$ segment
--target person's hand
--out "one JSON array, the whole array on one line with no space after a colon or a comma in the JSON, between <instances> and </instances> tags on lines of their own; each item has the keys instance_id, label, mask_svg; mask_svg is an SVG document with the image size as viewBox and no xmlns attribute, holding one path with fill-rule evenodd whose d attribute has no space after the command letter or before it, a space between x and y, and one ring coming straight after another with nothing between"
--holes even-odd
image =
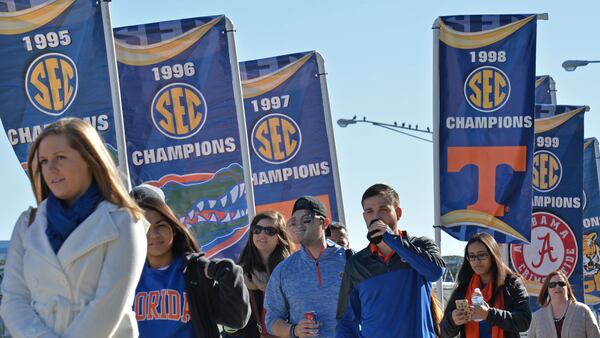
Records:
<instances>
[{"instance_id":1,"label":"person's hand","mask_svg":"<svg viewBox=\"0 0 600 338\"><path fill-rule=\"evenodd\" d=\"M472 310L471 320L475 320L478 319L483 320L487 319L487 318L489 311L489 305L484 301L482 305L478 306L470 306L471 312Z\"/></svg>"},{"instance_id":2,"label":"person's hand","mask_svg":"<svg viewBox=\"0 0 600 338\"><path fill-rule=\"evenodd\" d=\"M375 219L371 221L368 227L368 238L371 243L376 245L382 252L387 252L391 250L387 244L383 241L383 235L387 232L393 233L392 232L388 225L379 219Z\"/></svg>"},{"instance_id":3,"label":"person's hand","mask_svg":"<svg viewBox=\"0 0 600 338\"><path fill-rule=\"evenodd\" d=\"M204 274L207 279L213 279L209 276L208 271L208 267L209 269L210 262L209 262L205 264L204 265Z\"/></svg>"},{"instance_id":4,"label":"person's hand","mask_svg":"<svg viewBox=\"0 0 600 338\"><path fill-rule=\"evenodd\" d=\"M452 320L456 326L460 326L465 324L470 321L471 318L470 309L464 310L454 309L452 312Z\"/></svg>"},{"instance_id":5,"label":"person's hand","mask_svg":"<svg viewBox=\"0 0 600 338\"><path fill-rule=\"evenodd\" d=\"M208 271L209 266L212 262L203 255L201 255L195 258L195 262L198 264L201 264L203 267L204 274L207 279L214 279L210 277Z\"/></svg>"},{"instance_id":6,"label":"person's hand","mask_svg":"<svg viewBox=\"0 0 600 338\"><path fill-rule=\"evenodd\" d=\"M319 332L319 323L306 319L301 319L297 324L294 330L294 334L298 337L304 338L305 337L317 337Z\"/></svg>"},{"instance_id":7,"label":"person's hand","mask_svg":"<svg viewBox=\"0 0 600 338\"><path fill-rule=\"evenodd\" d=\"M369 237L374 238L372 237L383 236L389 229L389 227L382 221L378 219L374 221L368 226L368 229Z\"/></svg>"}]
</instances>

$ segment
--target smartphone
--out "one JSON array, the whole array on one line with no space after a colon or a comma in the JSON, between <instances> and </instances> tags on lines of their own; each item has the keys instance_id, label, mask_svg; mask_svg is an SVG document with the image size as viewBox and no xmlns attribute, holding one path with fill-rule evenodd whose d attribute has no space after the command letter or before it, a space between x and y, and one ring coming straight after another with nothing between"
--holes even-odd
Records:
<instances>
[{"instance_id":1,"label":"smartphone","mask_svg":"<svg viewBox=\"0 0 600 338\"><path fill-rule=\"evenodd\" d=\"M458 299L455 301L456 307L457 309L462 311L466 311L468 309L469 305L468 301L465 299Z\"/></svg>"}]
</instances>

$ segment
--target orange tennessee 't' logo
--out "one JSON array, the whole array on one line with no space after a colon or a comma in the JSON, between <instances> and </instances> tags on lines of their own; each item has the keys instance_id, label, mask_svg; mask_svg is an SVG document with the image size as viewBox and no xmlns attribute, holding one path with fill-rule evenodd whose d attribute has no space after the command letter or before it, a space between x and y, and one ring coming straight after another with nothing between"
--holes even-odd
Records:
<instances>
[{"instance_id":1,"label":"orange tennessee 't' logo","mask_svg":"<svg viewBox=\"0 0 600 338\"><path fill-rule=\"evenodd\" d=\"M448 147L448 172L460 172L466 165L475 165L478 169L478 197L475 203L467 206L467 209L485 212L494 216L503 216L505 211L504 206L496 202L495 198L496 186L496 168L500 165L504 164L509 166L516 172L524 172L526 169L526 146L498 146L488 147L482 146L480 147Z\"/></svg>"}]
</instances>

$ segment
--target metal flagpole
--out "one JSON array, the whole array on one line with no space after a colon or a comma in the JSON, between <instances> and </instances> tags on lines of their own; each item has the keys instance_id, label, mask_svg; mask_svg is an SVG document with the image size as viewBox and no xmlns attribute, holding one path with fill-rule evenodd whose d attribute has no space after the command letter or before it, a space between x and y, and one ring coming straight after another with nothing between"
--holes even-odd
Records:
<instances>
[{"instance_id":1,"label":"metal flagpole","mask_svg":"<svg viewBox=\"0 0 600 338\"><path fill-rule=\"evenodd\" d=\"M439 173L439 118L440 114L439 109L439 48L439 17L434 21L433 28L433 97L433 157L434 168L433 172L434 186L434 215L435 241L441 253L440 202ZM443 281L441 277L436 283L437 295L443 309L444 308L443 287Z\"/></svg>"},{"instance_id":2,"label":"metal flagpole","mask_svg":"<svg viewBox=\"0 0 600 338\"><path fill-rule=\"evenodd\" d=\"M126 144L125 139L122 110L116 57L109 5L110 0L101 0L100 4L103 21L103 26L106 49L110 83L116 136L118 152L118 168L120 172L122 181L127 191L131 191L131 185L129 175Z\"/></svg>"},{"instance_id":3,"label":"metal flagpole","mask_svg":"<svg viewBox=\"0 0 600 338\"><path fill-rule=\"evenodd\" d=\"M317 57L318 71L317 75L320 81L323 105L325 116L325 121L329 144L329 149L331 160L334 183L334 188L336 196L336 200L338 215L338 221L346 224L342 197L338 163L334 137L333 132L331 114L329 98L324 64L324 60L319 52L315 52Z\"/></svg>"},{"instance_id":4,"label":"metal flagpole","mask_svg":"<svg viewBox=\"0 0 600 338\"><path fill-rule=\"evenodd\" d=\"M248 141L243 100L243 95L241 87L241 82L239 68L235 46L234 32L235 32L233 25L229 19L225 17L226 23L226 30L228 45L232 74L232 83L238 122L239 134L243 169L246 194L246 198L248 210L248 219L251 221L255 214L255 206L253 185L252 181L251 166Z\"/></svg>"}]
</instances>

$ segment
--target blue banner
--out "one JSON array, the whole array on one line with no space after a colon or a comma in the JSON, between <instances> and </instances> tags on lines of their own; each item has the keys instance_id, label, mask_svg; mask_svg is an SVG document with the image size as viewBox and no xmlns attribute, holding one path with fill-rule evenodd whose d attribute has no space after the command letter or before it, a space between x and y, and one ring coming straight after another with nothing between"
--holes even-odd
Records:
<instances>
[{"instance_id":1,"label":"blue banner","mask_svg":"<svg viewBox=\"0 0 600 338\"><path fill-rule=\"evenodd\" d=\"M536 76L535 87L535 104L556 104L556 95L555 82L551 76L548 75Z\"/></svg>"},{"instance_id":2,"label":"blue banner","mask_svg":"<svg viewBox=\"0 0 600 338\"><path fill-rule=\"evenodd\" d=\"M439 68L436 76L439 80L439 116L434 117L439 125L437 145L439 170L439 212L441 229L459 240L468 240L474 232L489 232L499 243L517 243L530 241L531 217L533 136L536 34L536 15L465 15L439 17L439 41L438 48Z\"/></svg>"},{"instance_id":3,"label":"blue banner","mask_svg":"<svg viewBox=\"0 0 600 338\"><path fill-rule=\"evenodd\" d=\"M583 206L583 237L582 246L584 274L584 287L586 304L592 306L596 311L600 311L600 202L600 149L598 141L595 137L584 140L583 179L583 189L584 193Z\"/></svg>"},{"instance_id":4,"label":"blue banner","mask_svg":"<svg viewBox=\"0 0 600 338\"><path fill-rule=\"evenodd\" d=\"M0 6L0 65L0 117L8 138L23 168L26 169L27 153L30 144L45 126L63 117L77 117L85 119L100 132L116 161L117 150L105 39L100 5L94 0L58 0L54 1L1 1Z\"/></svg>"},{"instance_id":5,"label":"blue banner","mask_svg":"<svg viewBox=\"0 0 600 338\"><path fill-rule=\"evenodd\" d=\"M242 62L240 66L248 134L251 151L251 162L257 212L268 210L277 210L289 217L295 200L304 195L313 195L322 200L330 211L332 219L343 221L342 197L339 188L339 178L328 103L325 94L324 72L320 55L316 52L305 52L257 60Z\"/></svg>"},{"instance_id":6,"label":"blue banner","mask_svg":"<svg viewBox=\"0 0 600 338\"><path fill-rule=\"evenodd\" d=\"M244 168L244 143L246 139L238 68L233 43L233 29L228 19L223 16L212 16L125 27L114 29L117 54L130 173L133 184L149 183L162 188L167 197L167 202L184 223L191 229L207 255L236 258L245 244L249 221L246 183L249 182L249 168Z\"/></svg>"},{"instance_id":7,"label":"blue banner","mask_svg":"<svg viewBox=\"0 0 600 338\"><path fill-rule=\"evenodd\" d=\"M581 251L583 201L582 197L583 185L582 181L583 171L583 133L585 106L543 105L536 105L535 137L535 151L533 159L533 187L534 191L531 239L531 244L517 244L511 246L511 259L513 267L525 280L530 296L537 296L546 275L555 270L562 270L568 277L576 297L579 301L583 301L583 269ZM530 305L538 307L533 300Z\"/></svg>"}]
</instances>

